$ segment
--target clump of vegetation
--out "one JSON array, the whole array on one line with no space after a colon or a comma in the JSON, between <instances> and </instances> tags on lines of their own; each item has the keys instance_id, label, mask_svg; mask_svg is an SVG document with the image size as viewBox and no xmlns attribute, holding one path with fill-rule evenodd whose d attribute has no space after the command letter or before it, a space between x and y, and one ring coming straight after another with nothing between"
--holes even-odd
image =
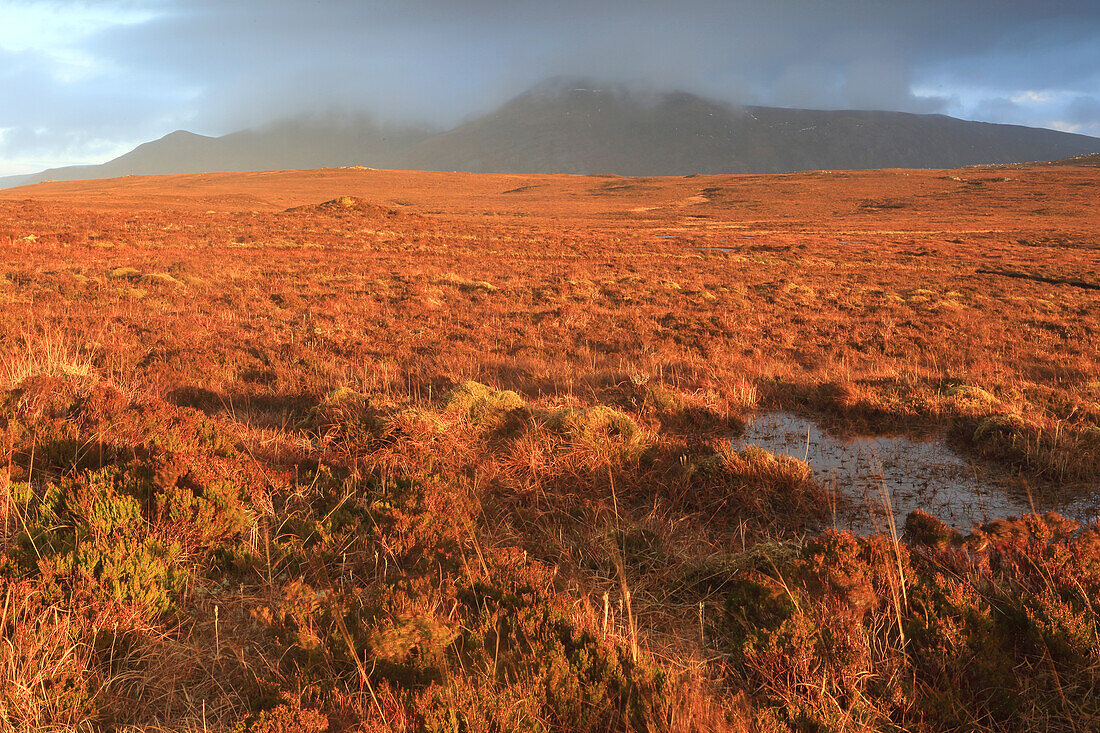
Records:
<instances>
[{"instance_id":1,"label":"clump of vegetation","mask_svg":"<svg viewBox=\"0 0 1100 733\"><path fill-rule=\"evenodd\" d=\"M1091 425L1074 424L1052 427L1042 424L1050 420L1032 420L1011 412L996 412L979 417L959 420L955 431L963 443L970 446L981 455L1006 461L1039 474L1059 480L1088 479L1096 476L1100 466L1100 430Z\"/></svg>"},{"instance_id":2,"label":"clump of vegetation","mask_svg":"<svg viewBox=\"0 0 1100 733\"><path fill-rule=\"evenodd\" d=\"M91 639L90 629L82 623L79 615L58 608L44 600L33 583L4 577L0 584L0 594L5 612L0 618L0 725L6 730L88 729L102 723L106 713L103 699L96 699L105 681Z\"/></svg>"},{"instance_id":3,"label":"clump of vegetation","mask_svg":"<svg viewBox=\"0 0 1100 733\"><path fill-rule=\"evenodd\" d=\"M461 290L468 292L477 292L492 293L496 292L500 289L488 281L472 279L468 279L454 273L449 272L441 275L436 278L437 283L455 286Z\"/></svg>"},{"instance_id":4,"label":"clump of vegetation","mask_svg":"<svg viewBox=\"0 0 1100 733\"><path fill-rule=\"evenodd\" d=\"M904 538L912 544L933 547L939 550L944 550L951 546L961 546L964 540L963 536L958 530L948 527L939 519L925 512L917 510L910 513L907 517L904 529Z\"/></svg>"},{"instance_id":5,"label":"clump of vegetation","mask_svg":"<svg viewBox=\"0 0 1100 733\"><path fill-rule=\"evenodd\" d=\"M290 701L259 712L238 723L233 729L234 733L326 733L329 729L329 721L327 717L315 709L303 708L300 701Z\"/></svg>"},{"instance_id":6,"label":"clump of vegetation","mask_svg":"<svg viewBox=\"0 0 1100 733\"><path fill-rule=\"evenodd\" d=\"M299 424L300 428L308 432L320 445L329 446L346 454L377 447L391 440L393 436L392 426L387 423L384 413L374 405L367 396L346 387L341 387L328 393L322 401L313 407Z\"/></svg>"},{"instance_id":7,"label":"clump of vegetation","mask_svg":"<svg viewBox=\"0 0 1100 733\"><path fill-rule=\"evenodd\" d=\"M142 273L138 270L134 268L125 266L121 266L112 269L107 272L108 279L117 280L137 280L142 277Z\"/></svg>"},{"instance_id":8,"label":"clump of vegetation","mask_svg":"<svg viewBox=\"0 0 1100 733\"><path fill-rule=\"evenodd\" d=\"M447 398L444 404L445 411L460 416L476 426L493 422L509 411L526 407L526 403L520 395L510 390L496 390L474 381L465 381L458 385Z\"/></svg>"},{"instance_id":9,"label":"clump of vegetation","mask_svg":"<svg viewBox=\"0 0 1100 733\"><path fill-rule=\"evenodd\" d=\"M627 403L643 414L655 416L663 430L688 434L712 431L730 431L741 427L741 421L731 413L728 400L722 398L713 390L700 390L684 393L646 375L631 375L627 391Z\"/></svg>"},{"instance_id":10,"label":"clump of vegetation","mask_svg":"<svg viewBox=\"0 0 1100 733\"><path fill-rule=\"evenodd\" d=\"M170 274L162 272L152 272L144 275L140 277L140 281L145 284L169 286L184 286L183 282Z\"/></svg>"},{"instance_id":11,"label":"clump of vegetation","mask_svg":"<svg viewBox=\"0 0 1100 733\"><path fill-rule=\"evenodd\" d=\"M987 391L978 387L962 384L958 384L950 387L945 391L946 395L964 403L967 403L982 407L995 405L999 402L996 397Z\"/></svg>"},{"instance_id":12,"label":"clump of vegetation","mask_svg":"<svg viewBox=\"0 0 1100 733\"><path fill-rule=\"evenodd\" d=\"M379 216L393 216L397 214L394 209L374 204L359 197L347 195L343 195L314 205L307 205L292 207L286 210L287 213L312 214L321 213L331 215L364 214Z\"/></svg>"},{"instance_id":13,"label":"clump of vegetation","mask_svg":"<svg viewBox=\"0 0 1100 733\"><path fill-rule=\"evenodd\" d=\"M13 546L5 550L2 556L19 576L37 575L53 599L76 593L127 606L143 617L153 618L171 609L195 568L207 563L209 551L240 538L250 519L234 486L220 480L200 485L192 472L168 485L156 486L149 467L135 464L123 468L115 467L80 472L57 483L46 483L36 487L23 481L10 485L12 506L20 518L21 529Z\"/></svg>"},{"instance_id":14,"label":"clump of vegetation","mask_svg":"<svg viewBox=\"0 0 1100 733\"><path fill-rule=\"evenodd\" d=\"M773 518L819 525L831 517L841 499L815 482L812 470L804 461L783 455L775 455L753 444L738 450L724 440L711 455L683 460L683 471L694 504L709 511L719 511L744 517Z\"/></svg>"},{"instance_id":15,"label":"clump of vegetation","mask_svg":"<svg viewBox=\"0 0 1100 733\"><path fill-rule=\"evenodd\" d=\"M622 459L628 460L639 453L646 445L646 434L629 415L610 407L600 405L588 408L566 408L539 413L535 416L547 429L563 438L571 445L596 453L614 452Z\"/></svg>"},{"instance_id":16,"label":"clump of vegetation","mask_svg":"<svg viewBox=\"0 0 1100 733\"><path fill-rule=\"evenodd\" d=\"M25 517L26 530L16 541L20 551L13 558L18 566L38 571L49 584L58 586L53 596L60 597L77 590L100 588L105 599L132 606L142 615L154 616L166 611L186 580L182 568L177 567L182 551L178 545L166 545L146 531L138 503L131 495L117 495L107 477L93 474L86 482L63 489L47 484L43 496L34 496L26 485L15 484L15 506Z\"/></svg>"}]
</instances>

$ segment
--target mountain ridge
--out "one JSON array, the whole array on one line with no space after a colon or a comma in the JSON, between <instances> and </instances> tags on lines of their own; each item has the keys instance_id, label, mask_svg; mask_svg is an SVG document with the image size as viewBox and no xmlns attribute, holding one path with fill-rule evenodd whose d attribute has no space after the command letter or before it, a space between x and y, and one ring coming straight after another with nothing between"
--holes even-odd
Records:
<instances>
[{"instance_id":1,"label":"mountain ridge","mask_svg":"<svg viewBox=\"0 0 1100 733\"><path fill-rule=\"evenodd\" d=\"M214 138L179 129L105 163L52 169L40 173L0 178L0 188L51 180L75 180L129 175L297 169L362 165L378 168L506 173L557 173L643 175L681 175L693 173L783 173L803 170L889 168L950 168L976 164L1000 164L1059 159L1100 152L1100 138L1039 128L960 120L945 115L863 110L820 110L734 105L684 92L638 92L621 85L602 86L585 80L549 80L517 96L493 111L443 131L411 127L382 127L368 118L287 120Z\"/></svg>"}]
</instances>

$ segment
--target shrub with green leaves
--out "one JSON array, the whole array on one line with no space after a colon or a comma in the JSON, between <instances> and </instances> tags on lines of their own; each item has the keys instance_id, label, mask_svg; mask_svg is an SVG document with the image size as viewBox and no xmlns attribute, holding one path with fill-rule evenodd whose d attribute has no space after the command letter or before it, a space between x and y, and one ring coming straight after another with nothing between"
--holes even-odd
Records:
<instances>
[{"instance_id":1,"label":"shrub with green leaves","mask_svg":"<svg viewBox=\"0 0 1100 733\"><path fill-rule=\"evenodd\" d=\"M55 482L12 484L12 496L22 522L16 545L4 552L19 574L36 576L56 593L78 591L130 606L151 618L172 608L175 600L210 550L240 535L250 521L237 488L222 481L199 486L191 473L167 486L157 486L151 468L136 461L126 466L83 471Z\"/></svg>"},{"instance_id":2,"label":"shrub with green leaves","mask_svg":"<svg viewBox=\"0 0 1100 733\"><path fill-rule=\"evenodd\" d=\"M133 476L110 469L102 469L54 484L49 482L36 493L28 483L16 485L13 496L22 516L24 526L12 558L23 571L36 574L58 595L73 591L95 594L101 598L130 606L149 616L157 615L171 608L173 596L181 590L188 577L188 569L180 564L182 549L179 544L155 533L143 516Z\"/></svg>"}]
</instances>

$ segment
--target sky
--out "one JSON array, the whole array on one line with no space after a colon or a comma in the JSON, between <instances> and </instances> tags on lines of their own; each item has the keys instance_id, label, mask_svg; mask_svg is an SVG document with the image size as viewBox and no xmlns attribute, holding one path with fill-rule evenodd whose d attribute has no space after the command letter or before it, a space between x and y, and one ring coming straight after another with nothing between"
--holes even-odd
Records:
<instances>
[{"instance_id":1,"label":"sky","mask_svg":"<svg viewBox=\"0 0 1100 733\"><path fill-rule=\"evenodd\" d=\"M565 75L630 84L657 91L679 89L734 103L813 108L858 108L946 114L967 119L1045 127L1100 136L1100 0L84 0L0 0L0 175L33 172L60 165L102 162L179 128L215 136L289 117L365 113L382 122L428 124L444 128L489 110L546 78Z\"/></svg>"}]
</instances>

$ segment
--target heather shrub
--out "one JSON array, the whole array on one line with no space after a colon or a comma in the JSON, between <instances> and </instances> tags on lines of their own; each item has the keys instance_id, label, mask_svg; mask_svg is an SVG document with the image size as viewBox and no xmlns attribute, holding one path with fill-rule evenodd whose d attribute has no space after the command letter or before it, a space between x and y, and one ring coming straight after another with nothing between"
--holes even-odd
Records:
<instances>
[{"instance_id":1,"label":"heather shrub","mask_svg":"<svg viewBox=\"0 0 1100 733\"><path fill-rule=\"evenodd\" d=\"M33 455L35 467L53 468L62 472L77 469L99 468L119 460L173 453L187 454L206 453L221 457L232 457L235 451L220 426L196 410L177 407L155 398L131 396L110 383L38 375L27 379L5 395L0 403L0 421L11 432L16 460L28 463Z\"/></svg>"},{"instance_id":2,"label":"heather shrub","mask_svg":"<svg viewBox=\"0 0 1100 733\"><path fill-rule=\"evenodd\" d=\"M311 493L292 498L277 509L284 518L282 532L275 547L292 575L306 572L312 568L339 565L347 573L359 578L382 577L391 569L407 572L455 568L462 561L461 548L469 539L474 506L469 491L454 481L431 475L417 479L374 475L357 479L336 474L327 467L321 465L310 479Z\"/></svg>"},{"instance_id":3,"label":"heather shrub","mask_svg":"<svg viewBox=\"0 0 1100 733\"><path fill-rule=\"evenodd\" d=\"M0 599L4 612L0 617L0 729L13 731L86 729L103 722L101 708L97 697L105 680L79 616L58 609L45 600L32 582L0 578Z\"/></svg>"},{"instance_id":4,"label":"heather shrub","mask_svg":"<svg viewBox=\"0 0 1100 733\"><path fill-rule=\"evenodd\" d=\"M255 519L248 490L256 492L260 481L247 467L217 458L202 461L192 456L169 456L158 465L151 491L151 519L158 530L181 544L189 554L194 555L235 543L253 526Z\"/></svg>"},{"instance_id":5,"label":"heather shrub","mask_svg":"<svg viewBox=\"0 0 1100 733\"><path fill-rule=\"evenodd\" d=\"M187 579L188 570L179 563L183 551L179 544L155 533L142 515L141 505L134 494L140 483L132 475L103 468L35 491L30 484L20 484L12 494L23 517L24 531L20 533L12 559L25 571L32 571L59 597L69 592L99 593L106 599L131 606L146 616L155 616L169 609L174 595L180 591Z\"/></svg>"},{"instance_id":6,"label":"heather shrub","mask_svg":"<svg viewBox=\"0 0 1100 733\"><path fill-rule=\"evenodd\" d=\"M933 547L940 550L946 549L950 545L962 545L963 538L962 534L956 530L948 527L939 519L920 510L916 510L908 514L905 524L903 536L911 545L921 545Z\"/></svg>"},{"instance_id":7,"label":"heather shrub","mask_svg":"<svg viewBox=\"0 0 1100 733\"><path fill-rule=\"evenodd\" d=\"M176 598L197 570L201 571L211 551L240 537L250 523L250 514L239 488L225 478L212 479L195 469L176 476L169 485L157 484L164 479L145 463L132 462L127 465L80 471L54 482L12 484L12 497L22 521L16 544L4 552L21 572L34 574L57 594L72 592L99 594L106 599L133 607L143 615L152 618L174 607Z\"/></svg>"},{"instance_id":8,"label":"heather shrub","mask_svg":"<svg viewBox=\"0 0 1100 733\"><path fill-rule=\"evenodd\" d=\"M583 731L644 729L659 710L668 675L644 653L634 654L626 644L611 642L562 607L548 588L549 573L514 554L488 554L476 576L453 575L433 578L405 572L390 587L366 586L343 592L323 591L297 581L288 584L278 605L259 609L257 619L282 646L283 666L338 695L338 689L367 679L372 685L407 691L406 706L421 730L451 730L456 720L466 730L540 730L549 727ZM445 615L438 610L443 603L450 609ZM468 674L479 676L476 685Z\"/></svg>"},{"instance_id":9,"label":"heather shrub","mask_svg":"<svg viewBox=\"0 0 1100 733\"><path fill-rule=\"evenodd\" d=\"M249 716L234 726L233 733L324 733L329 730L329 720L325 715L315 709L303 708L300 701L283 702L268 710L264 710Z\"/></svg>"},{"instance_id":10,"label":"heather shrub","mask_svg":"<svg viewBox=\"0 0 1100 733\"><path fill-rule=\"evenodd\" d=\"M1096 725L1100 720L1100 705L1091 691L1100 680L1100 623L1092 599L1100 587L1100 541L1096 527L1083 529L1054 515L990 523L966 539L962 549L953 535L922 516L912 516L906 534L921 544L897 546L884 537L858 538L830 531L806 542L794 558L736 572L726 590L726 616L717 632L730 653L732 680L754 693L760 714L782 728L834 727L846 720L874 728L960 729L977 725L1007 730Z\"/></svg>"}]
</instances>

